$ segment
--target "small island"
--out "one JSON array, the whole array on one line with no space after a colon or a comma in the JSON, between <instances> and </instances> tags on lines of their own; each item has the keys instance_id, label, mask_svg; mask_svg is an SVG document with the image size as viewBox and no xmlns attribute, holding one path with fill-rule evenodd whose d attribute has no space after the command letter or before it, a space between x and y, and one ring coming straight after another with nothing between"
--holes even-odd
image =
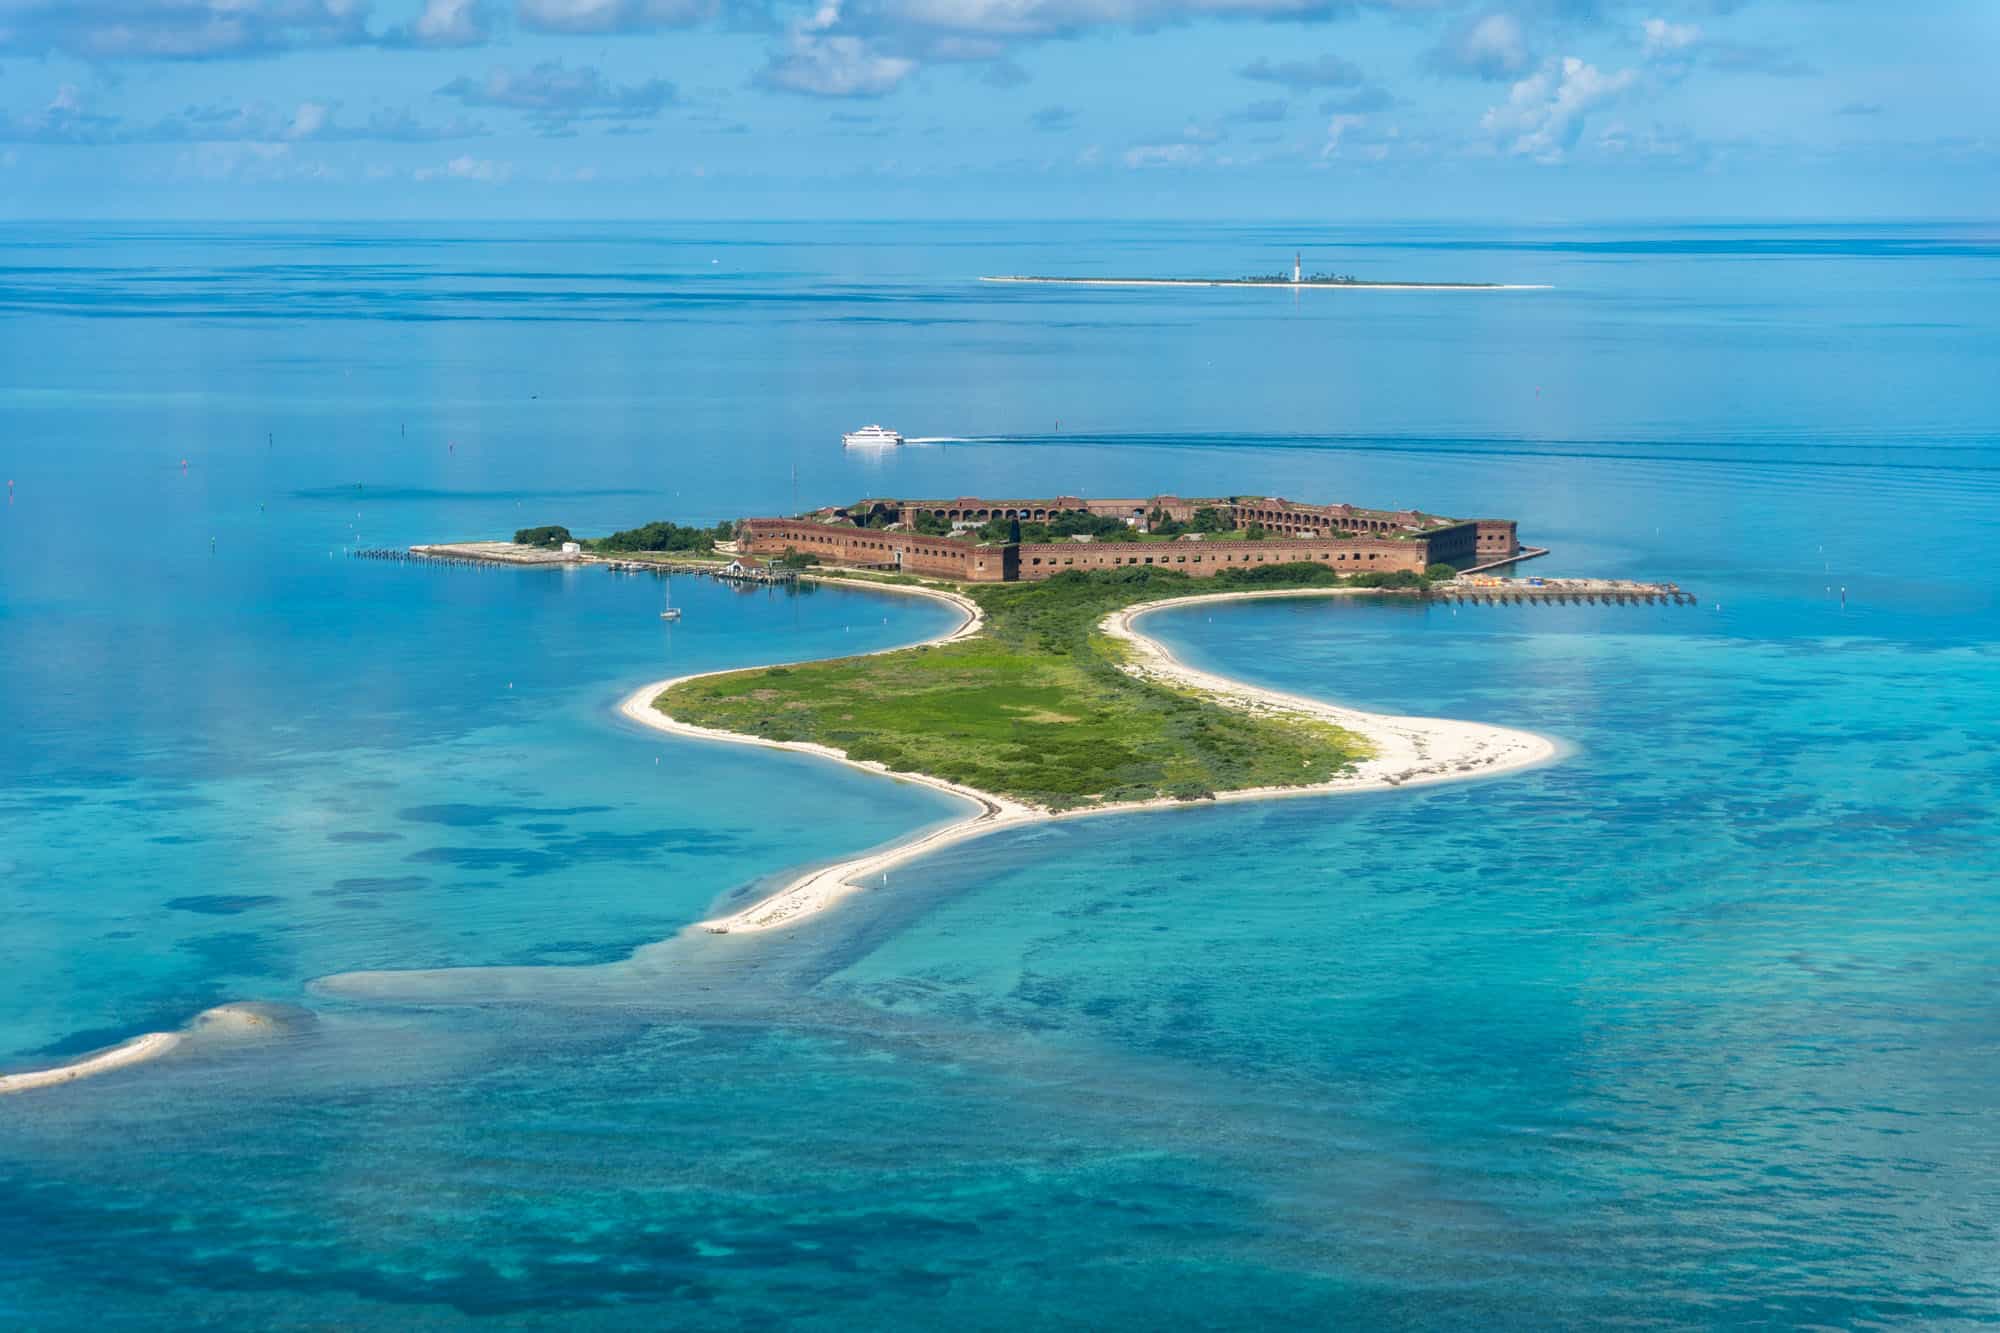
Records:
<instances>
[{"instance_id":1,"label":"small island","mask_svg":"<svg viewBox=\"0 0 2000 1333\"><path fill-rule=\"evenodd\" d=\"M1190 668L1137 628L1143 616L1170 606L1258 597L1421 596L1468 573L1544 554L1519 544L1513 522L1239 495L1194 499L1162 494L1144 498L867 499L799 514L704 527L658 522L591 540L556 524L520 530L514 542L413 547L414 558L710 573L720 578L811 581L943 600L961 613L956 627L922 644L859 656L698 674L650 683L629 693L620 710L632 722L678 736L799 751L946 791L970 803L968 816L873 852L804 873L780 890L702 929L725 932L789 926L909 860L954 842L1027 822L1220 801L1381 789L1491 775L1548 760L1557 749L1545 736L1481 723L1379 715L1247 684Z\"/></svg>"},{"instance_id":2,"label":"small island","mask_svg":"<svg viewBox=\"0 0 2000 1333\"><path fill-rule=\"evenodd\" d=\"M801 752L948 792L971 805L968 815L884 848L803 873L782 889L700 929L720 933L789 926L930 850L1021 823L1202 803L1384 789L1497 775L1552 759L1559 749L1548 737L1488 723L1377 714L1226 678L1185 665L1138 627L1144 617L1165 608L1258 597L1424 597L1463 605L1691 603L1676 585L1604 579L1495 577L1492 573L1548 553L1519 541L1516 522L1238 494L1198 498L1159 494L1125 498L869 498L801 513L697 526L658 521L591 540L556 524L521 529L510 542L452 543L354 554L409 561L707 575L754 584L834 585L941 600L960 613L955 627L921 644L863 655L672 677L631 690L619 709L633 723L673 735Z\"/></svg>"},{"instance_id":3,"label":"small island","mask_svg":"<svg viewBox=\"0 0 2000 1333\"><path fill-rule=\"evenodd\" d=\"M1366 280L1350 274L1305 273L1297 256L1290 273L1255 274L1232 278L1218 277L1092 276L982 275L981 282L1091 286L1287 288L1325 288L1355 290L1512 291L1549 290L1547 284L1527 284L1401 280Z\"/></svg>"}]
</instances>

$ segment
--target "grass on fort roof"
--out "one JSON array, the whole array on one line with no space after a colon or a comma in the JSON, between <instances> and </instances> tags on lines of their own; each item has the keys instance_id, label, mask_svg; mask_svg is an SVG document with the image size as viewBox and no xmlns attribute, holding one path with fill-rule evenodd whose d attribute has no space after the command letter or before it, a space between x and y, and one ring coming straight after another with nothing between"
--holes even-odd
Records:
<instances>
[{"instance_id":1,"label":"grass on fort roof","mask_svg":"<svg viewBox=\"0 0 2000 1333\"><path fill-rule=\"evenodd\" d=\"M1191 800L1233 789L1324 783L1368 753L1361 738L1314 719L1255 716L1188 692L1136 680L1117 668L1123 645L1097 634L1096 626L1109 612L1141 602L1229 587L1329 586L1343 581L1320 565L1269 566L1250 578L1194 580L1176 572L1139 567L1118 571L1070 572L1044 582L964 587L987 615L982 635L955 643L790 667L754 669L683 683L663 693L654 704L678 720L774 740L815 742L898 771L928 774L1056 810L1165 796Z\"/></svg>"}]
</instances>

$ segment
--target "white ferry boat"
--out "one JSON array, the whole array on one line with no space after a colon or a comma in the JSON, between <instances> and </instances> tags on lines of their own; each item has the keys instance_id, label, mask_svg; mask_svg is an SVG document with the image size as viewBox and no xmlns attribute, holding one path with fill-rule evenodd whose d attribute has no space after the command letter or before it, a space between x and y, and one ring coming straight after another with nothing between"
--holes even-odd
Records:
<instances>
[{"instance_id":1,"label":"white ferry boat","mask_svg":"<svg viewBox=\"0 0 2000 1333\"><path fill-rule=\"evenodd\" d=\"M905 439L900 433L872 424L858 430L848 432L843 435L843 445L848 448L863 447L896 446L903 444Z\"/></svg>"}]
</instances>

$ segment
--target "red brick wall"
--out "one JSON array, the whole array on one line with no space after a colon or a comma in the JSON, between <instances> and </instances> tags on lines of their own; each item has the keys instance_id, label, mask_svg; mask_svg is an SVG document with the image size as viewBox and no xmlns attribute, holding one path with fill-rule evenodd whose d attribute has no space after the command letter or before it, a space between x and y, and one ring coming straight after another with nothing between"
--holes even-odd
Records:
<instances>
[{"instance_id":1,"label":"red brick wall","mask_svg":"<svg viewBox=\"0 0 2000 1333\"><path fill-rule=\"evenodd\" d=\"M1320 563L1342 574L1424 570L1435 558L1470 563L1462 554L1440 550L1427 540L1341 539L1264 541L1068 542L981 547L962 541L796 520L754 519L742 523L737 540L745 554L776 558L793 549L831 564L897 566L909 572L974 582L1045 579L1068 569L1092 570L1151 564L1206 578L1224 569L1300 561ZM1454 545L1469 545L1472 534L1469 523L1437 535L1454 538Z\"/></svg>"},{"instance_id":2,"label":"red brick wall","mask_svg":"<svg viewBox=\"0 0 2000 1333\"><path fill-rule=\"evenodd\" d=\"M1011 551L1000 547L978 547L967 542L903 533L784 519L751 519L741 525L738 536L739 548L748 554L770 557L782 556L788 549L816 556L830 564L898 566L910 572L969 581L1004 581L1012 570Z\"/></svg>"},{"instance_id":3,"label":"red brick wall","mask_svg":"<svg viewBox=\"0 0 2000 1333\"><path fill-rule=\"evenodd\" d=\"M1476 521L1477 533L1477 550L1481 563L1514 555L1519 551L1516 522L1512 520L1485 519Z\"/></svg>"},{"instance_id":4,"label":"red brick wall","mask_svg":"<svg viewBox=\"0 0 2000 1333\"><path fill-rule=\"evenodd\" d=\"M1405 570L1420 572L1427 566L1428 545L1421 541L1346 540L1318 542L1298 540L1290 541L1240 542L1214 541L1050 543L1021 545L1018 577L1025 581L1043 580L1069 569L1091 570L1110 569L1133 564L1167 567L1194 577L1209 577L1225 569L1301 561L1323 564L1343 574Z\"/></svg>"}]
</instances>

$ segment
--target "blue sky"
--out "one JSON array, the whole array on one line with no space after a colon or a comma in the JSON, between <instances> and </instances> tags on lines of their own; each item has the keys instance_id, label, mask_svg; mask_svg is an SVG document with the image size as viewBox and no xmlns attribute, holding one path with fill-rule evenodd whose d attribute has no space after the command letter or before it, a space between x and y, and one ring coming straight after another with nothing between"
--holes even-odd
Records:
<instances>
[{"instance_id":1,"label":"blue sky","mask_svg":"<svg viewBox=\"0 0 2000 1333\"><path fill-rule=\"evenodd\" d=\"M1545 0L1491 6L1435 0L431 0L0 0L0 217L1425 217L1534 222L1570 218L1992 216L2000 202L2000 100L1988 91L2000 42L2000 0L1695 0L1681 3Z\"/></svg>"}]
</instances>

